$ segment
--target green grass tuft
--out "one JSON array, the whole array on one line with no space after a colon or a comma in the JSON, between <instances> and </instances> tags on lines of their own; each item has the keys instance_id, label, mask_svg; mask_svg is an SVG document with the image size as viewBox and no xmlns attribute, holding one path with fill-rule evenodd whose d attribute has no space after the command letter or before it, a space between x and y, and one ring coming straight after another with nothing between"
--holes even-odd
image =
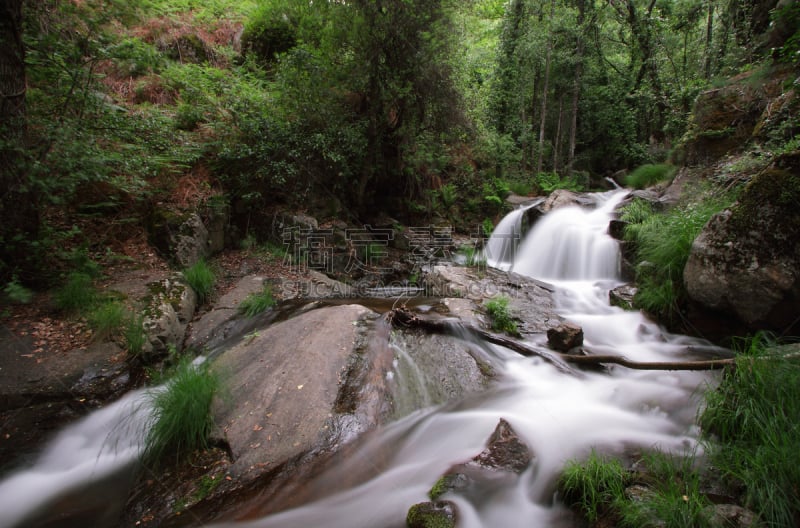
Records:
<instances>
[{"instance_id":1,"label":"green grass tuft","mask_svg":"<svg viewBox=\"0 0 800 528\"><path fill-rule=\"evenodd\" d=\"M200 260L183 272L184 278L197 295L199 304L204 303L209 297L213 289L216 278L213 270L205 260Z\"/></svg>"},{"instance_id":2,"label":"green grass tuft","mask_svg":"<svg viewBox=\"0 0 800 528\"><path fill-rule=\"evenodd\" d=\"M648 164L638 167L626 176L624 182L626 186L636 189L643 189L651 186L657 183L668 180L672 178L676 170L674 166L666 164Z\"/></svg>"},{"instance_id":3,"label":"green grass tuft","mask_svg":"<svg viewBox=\"0 0 800 528\"><path fill-rule=\"evenodd\" d=\"M94 332L94 338L97 340L105 339L114 334L123 326L125 317L125 310L122 304L116 301L107 301L98 305L89 313L88 318L89 323Z\"/></svg>"},{"instance_id":4,"label":"green grass tuft","mask_svg":"<svg viewBox=\"0 0 800 528\"><path fill-rule=\"evenodd\" d=\"M123 336L128 353L131 357L139 356L142 352L147 341L147 334L143 326L143 317L139 315L130 315L124 323L123 332Z\"/></svg>"},{"instance_id":5,"label":"green grass tuft","mask_svg":"<svg viewBox=\"0 0 800 528\"><path fill-rule=\"evenodd\" d=\"M169 378L163 391L153 392L154 410L151 426L146 438L142 459L148 467L157 467L171 461L179 462L186 459L191 453L208 447L208 439L214 425L210 410L213 398L219 387L219 378L206 364L194 365L189 357L185 357L176 365Z\"/></svg>"},{"instance_id":6,"label":"green grass tuft","mask_svg":"<svg viewBox=\"0 0 800 528\"><path fill-rule=\"evenodd\" d=\"M509 305L510 299L502 294L487 301L485 305L488 314L491 320L492 329L496 331L501 331L513 335L518 335L518 329L517 324L513 319L510 312Z\"/></svg>"},{"instance_id":7,"label":"green grass tuft","mask_svg":"<svg viewBox=\"0 0 800 528\"><path fill-rule=\"evenodd\" d=\"M558 487L564 498L564 503L580 512L591 524L609 514L619 501L623 499L625 487L628 481L627 473L618 460L604 458L593 451L585 462L572 461L567 464L558 482Z\"/></svg>"},{"instance_id":8,"label":"green grass tuft","mask_svg":"<svg viewBox=\"0 0 800 528\"><path fill-rule=\"evenodd\" d=\"M92 279L87 273L73 272L67 276L66 283L56 290L55 295L55 303L58 309L65 312L75 313L92 306L96 299L97 295L92 283Z\"/></svg>"},{"instance_id":9,"label":"green grass tuft","mask_svg":"<svg viewBox=\"0 0 800 528\"><path fill-rule=\"evenodd\" d=\"M241 302L238 307L239 312L248 317L252 317L259 314L276 305L277 303L269 286L265 285L264 289L260 292L256 293L252 293Z\"/></svg>"}]
</instances>

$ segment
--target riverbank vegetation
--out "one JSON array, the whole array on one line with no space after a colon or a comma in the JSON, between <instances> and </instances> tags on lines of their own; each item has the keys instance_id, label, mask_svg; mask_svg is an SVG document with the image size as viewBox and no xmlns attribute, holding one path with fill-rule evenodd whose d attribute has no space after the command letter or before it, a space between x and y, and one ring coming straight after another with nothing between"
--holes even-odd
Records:
<instances>
[{"instance_id":1,"label":"riverbank vegetation","mask_svg":"<svg viewBox=\"0 0 800 528\"><path fill-rule=\"evenodd\" d=\"M703 456L657 453L645 453L627 468L617 458L605 458L593 452L586 460L569 462L561 477L559 487L565 502L583 515L592 526L601 526L610 521L622 526L708 527L721 525L712 504L721 500L743 505L752 511L762 526L796 526L800 517L800 496L797 491L800 475L792 457L800 447L797 432L800 416L800 365L796 360L797 346L779 346L761 333L741 345L735 367L726 372L719 387L708 391L698 421L703 430L702 443L705 452Z\"/></svg>"}]
</instances>

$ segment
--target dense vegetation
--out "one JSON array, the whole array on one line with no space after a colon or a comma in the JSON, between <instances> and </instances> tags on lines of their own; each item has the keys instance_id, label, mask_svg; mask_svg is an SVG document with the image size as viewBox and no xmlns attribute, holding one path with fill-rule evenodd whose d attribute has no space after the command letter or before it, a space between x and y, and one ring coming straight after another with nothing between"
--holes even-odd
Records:
<instances>
[{"instance_id":1,"label":"dense vegetation","mask_svg":"<svg viewBox=\"0 0 800 528\"><path fill-rule=\"evenodd\" d=\"M614 171L662 161L684 132L695 94L763 58L769 49L778 60L792 60L798 44L791 24L798 10L769 0L626 2L512 0L341 2L147 0L143 2L11 1L3 3L2 43L2 213L0 279L5 285L59 283L81 260L113 257L114 242L142 223L151 203L168 200L188 174L205 186L199 197L213 206L231 205L243 235L259 232L261 214L276 203L308 207L316 213L366 221L376 205L404 222L424 222L440 207L465 230L497 219L505 193L588 187ZM112 221L100 236L92 226L100 218Z\"/></svg>"}]
</instances>

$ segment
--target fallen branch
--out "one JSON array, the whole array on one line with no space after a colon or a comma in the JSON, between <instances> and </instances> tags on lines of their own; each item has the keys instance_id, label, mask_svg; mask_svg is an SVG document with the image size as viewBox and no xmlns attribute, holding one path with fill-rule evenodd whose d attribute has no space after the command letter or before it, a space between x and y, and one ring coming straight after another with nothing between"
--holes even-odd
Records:
<instances>
[{"instance_id":1,"label":"fallen branch","mask_svg":"<svg viewBox=\"0 0 800 528\"><path fill-rule=\"evenodd\" d=\"M549 362L563 371L574 372L570 365L585 366L601 366L605 364L615 364L637 370L679 370L692 371L715 370L736 364L734 358L693 361L659 362L642 362L632 361L622 356L608 355L584 355L570 354L533 348L513 339L488 332L473 326L465 325L459 325L467 332L484 340L507 348L527 357L539 357ZM451 334L455 333L455 325L450 321L424 317L415 314L404 308L395 308L387 315L387 319L393 324L408 327L420 328L431 332Z\"/></svg>"}]
</instances>

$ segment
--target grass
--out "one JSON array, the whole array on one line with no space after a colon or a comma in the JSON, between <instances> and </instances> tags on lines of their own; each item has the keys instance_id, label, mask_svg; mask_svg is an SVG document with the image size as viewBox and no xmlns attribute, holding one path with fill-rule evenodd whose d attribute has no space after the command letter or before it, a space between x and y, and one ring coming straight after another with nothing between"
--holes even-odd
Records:
<instances>
[{"instance_id":1,"label":"grass","mask_svg":"<svg viewBox=\"0 0 800 528\"><path fill-rule=\"evenodd\" d=\"M201 259L183 272L184 278L197 295L199 304L204 303L211 294L216 278L214 272L207 262Z\"/></svg>"},{"instance_id":2,"label":"grass","mask_svg":"<svg viewBox=\"0 0 800 528\"><path fill-rule=\"evenodd\" d=\"M566 504L580 513L590 524L605 525L615 525L633 528L645 526L659 526L665 528L681 528L690 527L705 528L710 526L705 509L710 502L700 493L700 477L694 468L694 456L675 456L657 451L644 454L638 465L638 471L627 471L617 459L602 457L593 451L585 462L573 461L567 464L558 482L558 486Z\"/></svg>"},{"instance_id":3,"label":"grass","mask_svg":"<svg viewBox=\"0 0 800 528\"><path fill-rule=\"evenodd\" d=\"M92 279L88 274L79 272L72 272L67 277L66 283L56 290L54 299L56 306L60 311L72 313L79 312L92 306L96 299L97 295L92 283Z\"/></svg>"},{"instance_id":4,"label":"grass","mask_svg":"<svg viewBox=\"0 0 800 528\"><path fill-rule=\"evenodd\" d=\"M672 178L676 170L674 166L666 164L645 164L635 169L625 177L624 182L626 186L636 189L643 189L651 186L657 183L668 180Z\"/></svg>"},{"instance_id":5,"label":"grass","mask_svg":"<svg viewBox=\"0 0 800 528\"><path fill-rule=\"evenodd\" d=\"M154 412L151 425L146 438L142 458L146 466L157 467L169 461L183 461L194 451L207 448L209 436L214 425L210 411L213 398L219 387L219 379L206 364L194 365L189 357L184 357L174 367L163 391L153 393Z\"/></svg>"},{"instance_id":6,"label":"grass","mask_svg":"<svg viewBox=\"0 0 800 528\"><path fill-rule=\"evenodd\" d=\"M500 331L512 335L518 335L518 329L517 324L513 319L510 312L509 306L510 298L500 295L492 298L485 303L486 309L491 321L492 329L496 331Z\"/></svg>"},{"instance_id":7,"label":"grass","mask_svg":"<svg viewBox=\"0 0 800 528\"><path fill-rule=\"evenodd\" d=\"M627 473L618 460L604 458L593 451L585 462L572 461L567 464L560 478L558 486L566 504L579 512L591 523L597 522L600 518L610 514L612 510L624 496L624 490L629 479Z\"/></svg>"},{"instance_id":8,"label":"grass","mask_svg":"<svg viewBox=\"0 0 800 528\"><path fill-rule=\"evenodd\" d=\"M628 222L625 232L626 240L634 242L636 248L636 279L638 290L634 300L635 306L667 322L677 321L686 294L683 284L683 271L690 254L692 243L710 218L731 202L724 198L710 198L704 201L675 208L664 214L655 212L646 201L635 200L624 209L621 219Z\"/></svg>"},{"instance_id":9,"label":"grass","mask_svg":"<svg viewBox=\"0 0 800 528\"><path fill-rule=\"evenodd\" d=\"M94 339L99 340L105 339L114 334L123 327L125 316L125 310L122 304L116 301L107 301L98 305L89 313L88 318L89 323L94 332Z\"/></svg>"},{"instance_id":10,"label":"grass","mask_svg":"<svg viewBox=\"0 0 800 528\"><path fill-rule=\"evenodd\" d=\"M771 348L772 344L763 334L746 342L737 360L736 367L724 377L718 389L706 395L707 405L700 417L700 424L712 439L709 446L712 462L728 477L744 485L744 504L759 514L766 526L800 526L800 466L797 462L797 454L800 450L800 362L780 354L781 348Z\"/></svg>"},{"instance_id":11,"label":"grass","mask_svg":"<svg viewBox=\"0 0 800 528\"><path fill-rule=\"evenodd\" d=\"M131 357L139 356L143 350L147 340L147 335L144 329L142 316L138 315L134 315L128 317L124 323L123 332L123 336L128 353Z\"/></svg>"},{"instance_id":12,"label":"grass","mask_svg":"<svg viewBox=\"0 0 800 528\"><path fill-rule=\"evenodd\" d=\"M252 293L241 302L238 307L238 311L248 317L252 317L259 314L276 305L277 301L275 299L269 286L265 285L264 289L260 292Z\"/></svg>"}]
</instances>

